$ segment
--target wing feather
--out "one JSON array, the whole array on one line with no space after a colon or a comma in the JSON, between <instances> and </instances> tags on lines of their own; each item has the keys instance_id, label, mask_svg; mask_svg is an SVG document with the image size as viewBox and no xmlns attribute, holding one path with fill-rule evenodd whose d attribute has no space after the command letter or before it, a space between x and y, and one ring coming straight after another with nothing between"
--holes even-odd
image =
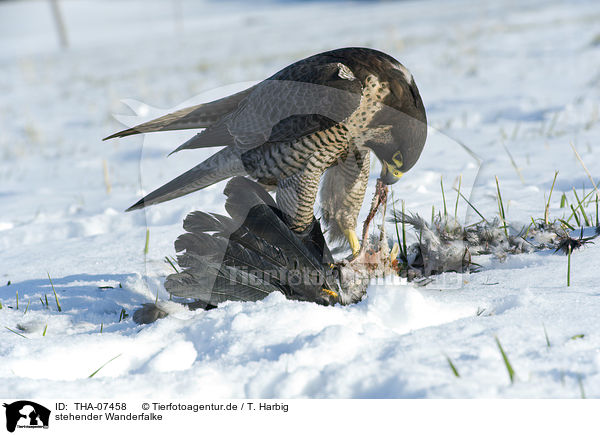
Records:
<instances>
[{"instance_id":1,"label":"wing feather","mask_svg":"<svg viewBox=\"0 0 600 435\"><path fill-rule=\"evenodd\" d=\"M116 133L104 138L103 140L119 137L123 137L141 133L162 131L205 128L211 126L219 120L225 115L235 110L243 99L251 93L254 87L245 90L227 97L217 100L182 109L155 119Z\"/></svg>"}]
</instances>

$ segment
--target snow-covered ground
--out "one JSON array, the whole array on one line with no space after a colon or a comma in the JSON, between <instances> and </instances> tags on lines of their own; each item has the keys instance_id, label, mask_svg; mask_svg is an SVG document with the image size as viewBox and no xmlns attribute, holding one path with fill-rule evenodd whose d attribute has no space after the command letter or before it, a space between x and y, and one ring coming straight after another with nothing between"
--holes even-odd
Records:
<instances>
[{"instance_id":1,"label":"snow-covered ground","mask_svg":"<svg viewBox=\"0 0 600 435\"><path fill-rule=\"evenodd\" d=\"M573 186L581 196L593 187L570 147L573 143L597 183L600 179L600 29L600 4L596 1L512 1L480 2L476 0L366 3L279 3L103 1L61 1L71 47L59 50L47 1L0 2L0 303L0 396L36 398L68 397L140 397L160 391L164 396L225 398L316 397L452 398L493 397L581 397L600 397L600 245L590 245L572 254L570 287L566 287L567 257L547 251L508 257L504 262L490 255L473 259L483 267L480 273L441 275L428 285L371 285L366 300L349 307L323 307L274 295L256 303L226 303L209 312L191 312L164 301L174 314L149 326L136 326L130 314L143 303L169 299L161 283L172 268L163 259L174 254L173 241L182 232L181 221L190 210L223 211L222 183L184 198L139 212L122 212L141 196L201 160L210 150L166 155L194 132L159 133L104 142L100 139L121 128L114 114L129 124L192 101L208 100L264 78L293 61L324 50L346 46L369 46L391 54L412 70L423 97L432 129L424 154L414 169L393 187L395 198L405 200L407 209L426 215L442 208L441 175L453 213L456 177L463 176L462 190L484 216L497 216L495 175L499 180L509 220L516 227L542 215L555 171L559 173L550 205L550 217L569 216L559 201L564 192L573 203ZM517 375L511 383L494 337L498 337ZM477 217L460 201L459 217L473 223ZM58 313L49 273L63 311ZM451 360L461 376L455 378L446 358ZM469 156L458 142L467 145L478 157ZM149 251L145 256L146 227L149 231ZM116 356L91 379L87 376ZM374 167L369 197L378 172ZM120 101L126 99L138 118ZM595 219L595 204L586 211ZM119 321L123 308L129 317Z\"/></svg>"}]
</instances>

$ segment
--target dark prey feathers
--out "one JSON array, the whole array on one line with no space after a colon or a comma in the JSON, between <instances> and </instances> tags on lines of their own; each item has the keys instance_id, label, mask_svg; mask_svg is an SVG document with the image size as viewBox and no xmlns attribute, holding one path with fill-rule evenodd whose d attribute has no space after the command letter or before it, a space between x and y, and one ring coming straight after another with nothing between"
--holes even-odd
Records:
<instances>
[{"instance_id":1,"label":"dark prey feathers","mask_svg":"<svg viewBox=\"0 0 600 435\"><path fill-rule=\"evenodd\" d=\"M164 286L172 295L195 299L212 306L227 300L254 301L261 299L273 291L279 291L289 298L327 304L338 302L339 285L328 265L321 260L331 256L325 246L326 252L319 254L316 245L320 244L318 237L315 246L306 238L302 240L287 227L269 194L257 184L242 177L236 177L229 182L225 191L227 198L226 208L230 216L204 213L199 211L189 214L184 221L185 233L179 237L175 243L179 265L183 268L182 272L168 276ZM315 220L316 233L323 240L318 224Z\"/></svg>"}]
</instances>

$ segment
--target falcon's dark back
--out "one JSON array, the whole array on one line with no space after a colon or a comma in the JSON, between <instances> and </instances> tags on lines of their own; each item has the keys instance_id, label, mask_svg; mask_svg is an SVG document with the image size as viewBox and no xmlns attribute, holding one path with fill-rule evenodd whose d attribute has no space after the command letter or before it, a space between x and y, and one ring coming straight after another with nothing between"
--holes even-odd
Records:
<instances>
[{"instance_id":1,"label":"falcon's dark back","mask_svg":"<svg viewBox=\"0 0 600 435\"><path fill-rule=\"evenodd\" d=\"M287 80L328 86L356 94L359 98L363 93L369 76L375 75L380 82L388 84L391 91L382 101L385 109L372 119L368 127L376 127L388 123L396 125L392 133L395 140L402 143L402 148L408 151L404 153L403 172L408 171L417 161L424 146L427 134L427 121L425 108L420 93L412 75L407 68L391 56L378 50L361 47L350 47L323 52L298 61L284 68L266 80ZM294 123L313 126L302 133L326 130L336 124L336 120L320 115L294 115ZM340 76L339 69L334 66L338 63L347 66L357 80L348 80ZM281 127L290 127L291 119L284 121ZM277 140L276 133L279 128L274 128L272 139ZM398 120L398 112L404 114L401 121ZM380 154L387 154L384 149Z\"/></svg>"}]
</instances>

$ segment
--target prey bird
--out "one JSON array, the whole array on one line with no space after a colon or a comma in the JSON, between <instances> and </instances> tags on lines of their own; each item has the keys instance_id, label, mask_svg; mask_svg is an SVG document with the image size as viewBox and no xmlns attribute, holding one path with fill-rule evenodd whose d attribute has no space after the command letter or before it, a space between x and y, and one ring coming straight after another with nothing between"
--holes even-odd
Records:
<instances>
[{"instance_id":1,"label":"prey bird","mask_svg":"<svg viewBox=\"0 0 600 435\"><path fill-rule=\"evenodd\" d=\"M146 196L130 207L128 211L173 199L235 176L247 176L269 190L276 190L276 203L286 217L288 227L300 236L310 233L314 222L314 207L319 189L323 224L331 241L347 240L355 257L361 249L356 232L357 219L364 197L370 170L370 151L381 161L380 181L385 185L393 184L416 163L424 146L427 133L427 121L423 103L412 75L403 65L387 54L369 48L343 48L314 55L291 64L258 84L236 94L211 102L189 107L111 135L107 139L149 132L188 129L205 129L173 151L220 146L226 147L191 169Z\"/></svg>"},{"instance_id":2,"label":"prey bird","mask_svg":"<svg viewBox=\"0 0 600 435\"><path fill-rule=\"evenodd\" d=\"M166 277L164 287L173 296L187 299L179 302L191 309L211 309L226 301L257 301L274 292L279 292L289 299L318 303L322 305L349 304L359 302L364 296L373 271L354 268L355 261L335 263L326 243L318 220L315 220L310 234L300 237L287 226L287 219L267 191L259 184L244 177L230 178L224 190L226 215L196 211L188 214L183 223L185 233L180 235L175 242L175 249L178 253L177 262L181 270ZM156 302L145 304L133 314L134 322L141 324L151 323L168 315L168 306Z\"/></svg>"}]
</instances>

